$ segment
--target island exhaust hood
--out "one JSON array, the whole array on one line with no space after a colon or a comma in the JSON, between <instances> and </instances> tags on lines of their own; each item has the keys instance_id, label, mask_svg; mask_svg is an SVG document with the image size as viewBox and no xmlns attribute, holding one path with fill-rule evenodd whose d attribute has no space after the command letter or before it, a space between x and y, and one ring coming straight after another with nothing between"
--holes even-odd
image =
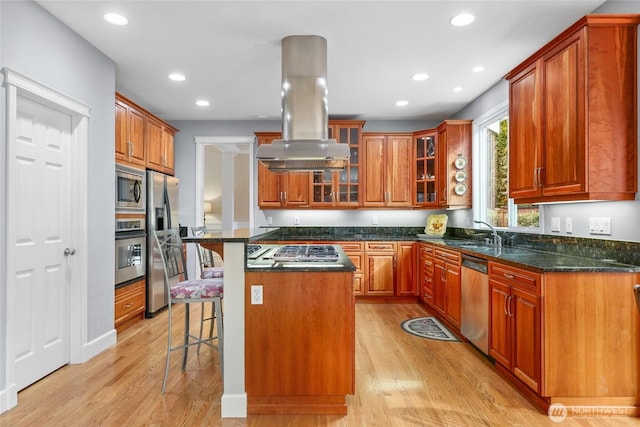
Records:
<instances>
[{"instance_id":1,"label":"island exhaust hood","mask_svg":"<svg viewBox=\"0 0 640 427\"><path fill-rule=\"evenodd\" d=\"M273 171L316 171L339 170L344 168L350 156L349 144L340 144L334 139L328 139L327 72L327 42L323 37L312 35L307 36L289 36L282 39L282 139L275 140L270 144L259 145L255 157Z\"/></svg>"}]
</instances>

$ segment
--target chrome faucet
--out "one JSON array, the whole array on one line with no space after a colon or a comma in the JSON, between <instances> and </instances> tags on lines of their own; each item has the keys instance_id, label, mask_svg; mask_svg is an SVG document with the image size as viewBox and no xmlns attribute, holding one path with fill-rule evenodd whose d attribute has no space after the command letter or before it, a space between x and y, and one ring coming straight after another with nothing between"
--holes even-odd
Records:
<instances>
[{"instance_id":1,"label":"chrome faucet","mask_svg":"<svg viewBox=\"0 0 640 427\"><path fill-rule=\"evenodd\" d=\"M502 240L501 236L499 236L495 228L490 224L486 222L478 220L474 220L474 223L483 224L490 228L492 232L493 238L493 246L497 248L503 247L502 246Z\"/></svg>"}]
</instances>

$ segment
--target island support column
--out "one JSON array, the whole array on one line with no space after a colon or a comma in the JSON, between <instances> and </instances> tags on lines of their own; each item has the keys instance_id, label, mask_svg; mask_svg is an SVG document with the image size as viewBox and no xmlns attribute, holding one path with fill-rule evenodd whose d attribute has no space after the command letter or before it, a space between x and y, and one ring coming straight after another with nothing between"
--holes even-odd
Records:
<instances>
[{"instance_id":1,"label":"island support column","mask_svg":"<svg viewBox=\"0 0 640 427\"><path fill-rule=\"evenodd\" d=\"M247 395L245 389L245 316L244 308L245 288L245 243L241 241L225 241L224 246L225 283L224 294L224 388L221 403L221 418L247 418Z\"/></svg>"}]
</instances>

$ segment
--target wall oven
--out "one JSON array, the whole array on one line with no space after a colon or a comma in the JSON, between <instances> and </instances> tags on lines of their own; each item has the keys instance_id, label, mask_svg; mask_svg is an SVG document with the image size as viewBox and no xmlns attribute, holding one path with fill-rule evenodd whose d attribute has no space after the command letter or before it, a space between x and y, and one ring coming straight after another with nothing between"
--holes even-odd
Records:
<instances>
[{"instance_id":1,"label":"wall oven","mask_svg":"<svg viewBox=\"0 0 640 427\"><path fill-rule=\"evenodd\" d=\"M116 222L115 245L115 286L123 285L136 279L142 278L145 274L146 268L146 243L145 220L143 217L138 218L134 217L117 217Z\"/></svg>"},{"instance_id":2,"label":"wall oven","mask_svg":"<svg viewBox=\"0 0 640 427\"><path fill-rule=\"evenodd\" d=\"M116 163L115 195L116 199L115 207L117 212L146 212L146 174L144 170L140 170L122 165Z\"/></svg>"}]
</instances>

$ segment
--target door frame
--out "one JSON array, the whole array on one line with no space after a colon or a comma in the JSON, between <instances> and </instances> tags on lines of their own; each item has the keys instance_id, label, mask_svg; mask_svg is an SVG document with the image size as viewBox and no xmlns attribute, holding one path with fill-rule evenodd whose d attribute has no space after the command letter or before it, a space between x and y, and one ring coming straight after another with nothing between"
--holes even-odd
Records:
<instances>
[{"instance_id":1,"label":"door frame","mask_svg":"<svg viewBox=\"0 0 640 427\"><path fill-rule=\"evenodd\" d=\"M6 90L6 145L5 170L9 171L17 129L17 102L19 97L26 98L71 116L72 129L70 155L71 190L69 228L69 247L76 250L75 256L69 258L69 278L70 288L69 297L70 323L69 346L69 363L82 363L88 360L88 355L84 354L83 346L87 341L87 324L88 320L87 305L88 284L87 193L87 158L89 107L55 90L41 84L9 68L4 68L4 83ZM0 389L0 413L17 405L17 393L15 381L15 305L10 303L16 299L18 293L10 278L10 272L5 270L6 292L2 308L6 316L2 332L5 338L4 346L4 383ZM3 251L5 255L5 268L10 265L13 253L5 239ZM7 198L11 187L10 176L7 172L4 193ZM6 237L11 218L8 209L3 232Z\"/></svg>"},{"instance_id":2,"label":"door frame","mask_svg":"<svg viewBox=\"0 0 640 427\"><path fill-rule=\"evenodd\" d=\"M250 201L249 210L249 228L254 228L255 220L255 206L256 208L254 169L250 160L254 158L254 137L230 136L225 137L213 136L194 136L195 149L195 183L194 187L195 195L195 225L200 226L204 225L204 199L205 147L208 145L214 145L223 151L235 150L239 152L247 151L243 147L248 146L249 158L249 192L248 196ZM187 258L194 261L187 267L189 268L188 275L194 275L198 268L195 255L190 252ZM189 246L186 250L190 251Z\"/></svg>"}]
</instances>

